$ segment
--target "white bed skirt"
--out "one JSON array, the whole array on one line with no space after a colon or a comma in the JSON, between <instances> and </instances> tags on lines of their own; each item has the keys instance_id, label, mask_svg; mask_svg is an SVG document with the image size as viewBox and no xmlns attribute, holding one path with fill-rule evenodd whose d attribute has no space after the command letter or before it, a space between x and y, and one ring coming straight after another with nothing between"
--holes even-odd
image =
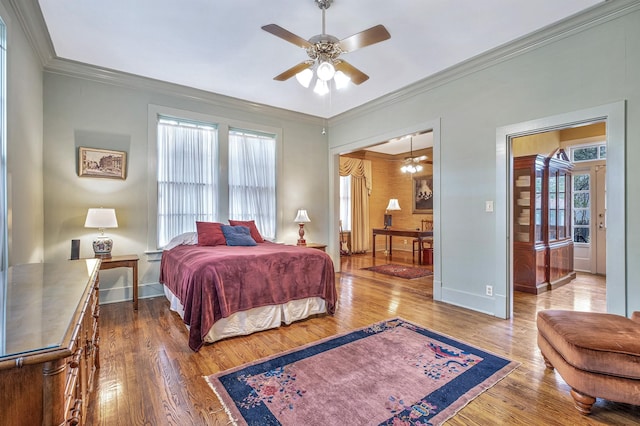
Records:
<instances>
[{"instance_id":1,"label":"white bed skirt","mask_svg":"<svg viewBox=\"0 0 640 426\"><path fill-rule=\"evenodd\" d=\"M326 302L318 296L305 299L297 300L280 305L270 305L236 313L216 321L203 340L210 343L229 337L249 334L259 331L279 327L282 323L289 324L316 314L326 313ZM170 309L178 313L182 319L185 313L181 302L171 291L167 286L163 286L165 295L170 303Z\"/></svg>"}]
</instances>

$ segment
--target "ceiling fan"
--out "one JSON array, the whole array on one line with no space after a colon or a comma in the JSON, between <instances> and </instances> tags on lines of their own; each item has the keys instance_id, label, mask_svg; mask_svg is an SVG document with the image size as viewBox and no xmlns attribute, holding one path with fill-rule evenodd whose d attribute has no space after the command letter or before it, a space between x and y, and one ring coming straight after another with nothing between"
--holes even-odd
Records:
<instances>
[{"instance_id":1,"label":"ceiling fan","mask_svg":"<svg viewBox=\"0 0 640 426\"><path fill-rule=\"evenodd\" d=\"M327 82L333 79L337 88L344 87L350 81L358 85L369 79L367 75L341 58L342 54L389 39L390 35L386 28L382 25L375 26L341 40L332 35L326 34L325 27L325 12L334 0L314 0L322 12L322 33L306 40L275 24L264 25L262 29L306 50L309 59L302 62L277 75L273 80L282 81L287 80L295 75L302 86L308 87L314 75L312 68L315 68L316 82L315 91L320 94L326 94L329 90Z\"/></svg>"},{"instance_id":2,"label":"ceiling fan","mask_svg":"<svg viewBox=\"0 0 640 426\"><path fill-rule=\"evenodd\" d=\"M412 148L413 136L410 139L410 156L404 158L403 163L400 170L404 173L410 173L412 174L423 170L422 162L426 161L429 158L425 155L414 157Z\"/></svg>"}]
</instances>

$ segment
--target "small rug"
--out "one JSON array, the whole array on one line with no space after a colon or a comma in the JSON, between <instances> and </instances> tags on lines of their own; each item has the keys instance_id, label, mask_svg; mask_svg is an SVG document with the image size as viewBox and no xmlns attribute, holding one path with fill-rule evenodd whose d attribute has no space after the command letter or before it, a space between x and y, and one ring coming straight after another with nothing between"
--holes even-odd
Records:
<instances>
[{"instance_id":1,"label":"small rug","mask_svg":"<svg viewBox=\"0 0 640 426\"><path fill-rule=\"evenodd\" d=\"M451 417L473 399L514 370L518 364L470 345L423 328L397 317L355 331L326 339L229 370L205 377L210 386L221 401L232 423L236 425L363 425L368 424L391 425L438 425Z\"/></svg>"},{"instance_id":2,"label":"small rug","mask_svg":"<svg viewBox=\"0 0 640 426\"><path fill-rule=\"evenodd\" d=\"M385 264L383 265L373 266L362 269L401 278L412 279L428 276L434 273L430 270L425 268L399 265L395 264Z\"/></svg>"}]
</instances>

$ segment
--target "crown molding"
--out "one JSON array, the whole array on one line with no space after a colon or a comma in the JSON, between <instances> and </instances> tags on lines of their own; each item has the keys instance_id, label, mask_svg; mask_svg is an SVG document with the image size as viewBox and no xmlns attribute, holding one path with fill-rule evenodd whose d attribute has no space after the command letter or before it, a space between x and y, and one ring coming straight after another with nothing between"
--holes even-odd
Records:
<instances>
[{"instance_id":1,"label":"crown molding","mask_svg":"<svg viewBox=\"0 0 640 426\"><path fill-rule=\"evenodd\" d=\"M488 51L441 71L426 78L403 88L328 119L328 128L346 121L361 117L432 90L438 87L544 46L615 19L640 9L640 0L608 0L606 3L594 6L557 23L545 27L535 32Z\"/></svg>"},{"instance_id":2,"label":"crown molding","mask_svg":"<svg viewBox=\"0 0 640 426\"><path fill-rule=\"evenodd\" d=\"M328 119L231 97L211 92L100 67L63 59L57 57L40 8L37 0L8 0L14 10L19 21L47 72L140 90L149 90L181 98L194 100L226 108L236 109L241 112L251 112L278 119L295 120L328 127L366 115L394 104L402 102L440 86L585 30L620 17L640 9L640 0L609 0L542 29L455 65L408 86Z\"/></svg>"},{"instance_id":3,"label":"crown molding","mask_svg":"<svg viewBox=\"0 0 640 426\"><path fill-rule=\"evenodd\" d=\"M9 0L22 27L29 41L39 57L45 72L62 75L138 90L148 90L167 95L201 102L227 109L234 109L244 113L250 112L262 115L272 119L297 121L320 126L326 126L326 120L320 117L248 101L198 89L118 71L64 59L57 56L37 0Z\"/></svg>"},{"instance_id":4,"label":"crown molding","mask_svg":"<svg viewBox=\"0 0 640 426\"><path fill-rule=\"evenodd\" d=\"M13 9L19 22L29 41L33 47L43 66L47 64L50 60L56 56L54 48L39 5L37 0L9 0L9 3Z\"/></svg>"},{"instance_id":5,"label":"crown molding","mask_svg":"<svg viewBox=\"0 0 640 426\"><path fill-rule=\"evenodd\" d=\"M105 84L109 84L134 90L146 90L174 97L201 102L229 110L236 110L241 113L256 113L273 119L298 121L320 126L325 125L325 121L320 117L231 97L190 87L114 70L60 58L52 58L44 68L46 72Z\"/></svg>"}]
</instances>

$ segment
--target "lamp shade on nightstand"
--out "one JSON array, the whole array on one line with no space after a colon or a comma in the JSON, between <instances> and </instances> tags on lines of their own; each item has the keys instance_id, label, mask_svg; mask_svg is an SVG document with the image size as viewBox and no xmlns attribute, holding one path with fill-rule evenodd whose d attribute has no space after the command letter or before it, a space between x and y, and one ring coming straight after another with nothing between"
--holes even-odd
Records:
<instances>
[{"instance_id":1,"label":"lamp shade on nightstand","mask_svg":"<svg viewBox=\"0 0 640 426\"><path fill-rule=\"evenodd\" d=\"M302 246L306 245L306 241L304 238L304 223L310 222L306 209L299 209L295 218L294 221L299 224L299 238L296 245Z\"/></svg>"},{"instance_id":2,"label":"lamp shade on nightstand","mask_svg":"<svg viewBox=\"0 0 640 426\"><path fill-rule=\"evenodd\" d=\"M104 228L117 228L118 226L115 209L101 208L89 208L85 222L85 228L98 228L100 233L93 241L93 248L96 257L111 257L111 253L113 245L113 240L107 236L104 235Z\"/></svg>"}]
</instances>

